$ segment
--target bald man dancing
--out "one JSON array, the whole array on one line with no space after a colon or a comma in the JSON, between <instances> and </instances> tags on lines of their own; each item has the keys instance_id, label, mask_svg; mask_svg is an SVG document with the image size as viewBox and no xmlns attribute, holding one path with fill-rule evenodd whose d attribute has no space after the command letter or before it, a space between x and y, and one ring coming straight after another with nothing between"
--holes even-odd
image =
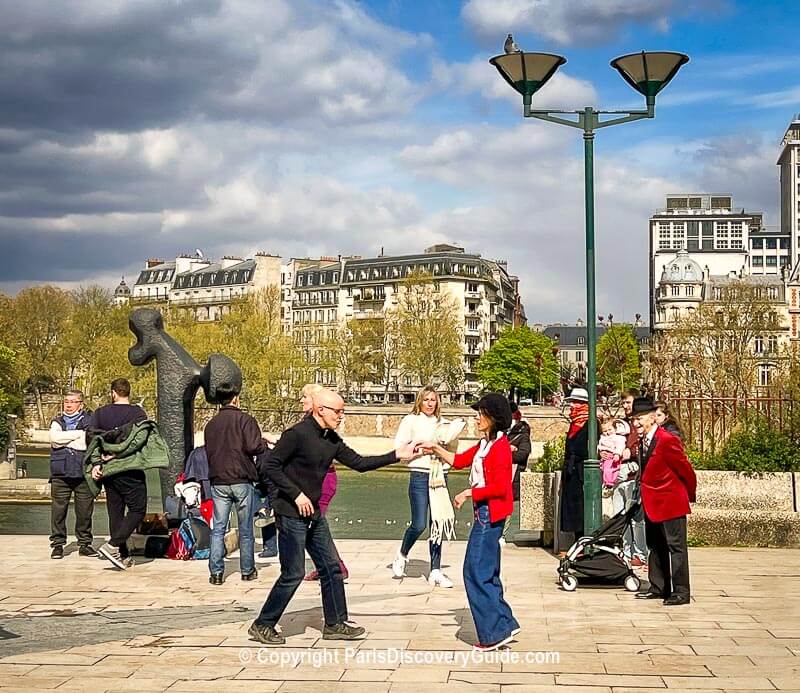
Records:
<instances>
[{"instance_id":1,"label":"bald man dancing","mask_svg":"<svg viewBox=\"0 0 800 693\"><path fill-rule=\"evenodd\" d=\"M414 457L415 442L408 443L385 455L363 457L347 446L335 431L344 415L344 400L332 390L323 390L313 396L312 415L284 432L272 452L262 464L262 472L277 486L277 496L273 504L277 522L281 572L258 616L247 632L251 638L268 645L282 645L286 640L275 627L305 575L305 550L309 553L319 574L324 615L323 640L356 640L363 636L365 629L349 623L342 572L327 522L318 507L324 478L333 459L361 473Z\"/></svg>"}]
</instances>

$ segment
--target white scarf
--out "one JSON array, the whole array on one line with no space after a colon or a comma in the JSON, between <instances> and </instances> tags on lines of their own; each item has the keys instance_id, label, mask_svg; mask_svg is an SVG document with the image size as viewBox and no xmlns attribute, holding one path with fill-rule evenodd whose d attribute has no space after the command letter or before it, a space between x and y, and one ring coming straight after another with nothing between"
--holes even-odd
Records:
<instances>
[{"instance_id":1,"label":"white scarf","mask_svg":"<svg viewBox=\"0 0 800 693\"><path fill-rule=\"evenodd\" d=\"M429 503L431 519L430 536L430 541L436 544L441 543L444 538L451 539L455 538L454 524L455 520L453 507L445 481L443 464L440 459L432 457L430 462L429 479ZM467 423L462 419L456 419L448 423L438 425L436 432L436 439L445 449L457 448L457 440Z\"/></svg>"}]
</instances>

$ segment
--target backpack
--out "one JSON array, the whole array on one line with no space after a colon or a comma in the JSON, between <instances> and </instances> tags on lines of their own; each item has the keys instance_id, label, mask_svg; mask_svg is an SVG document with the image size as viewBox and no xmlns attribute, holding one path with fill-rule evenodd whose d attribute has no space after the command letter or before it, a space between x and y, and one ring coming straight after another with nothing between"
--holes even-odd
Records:
<instances>
[{"instance_id":1,"label":"backpack","mask_svg":"<svg viewBox=\"0 0 800 693\"><path fill-rule=\"evenodd\" d=\"M202 518L190 516L181 522L180 526L172 532L170 546L167 552L167 557L175 560L208 559L210 555L210 528Z\"/></svg>"}]
</instances>

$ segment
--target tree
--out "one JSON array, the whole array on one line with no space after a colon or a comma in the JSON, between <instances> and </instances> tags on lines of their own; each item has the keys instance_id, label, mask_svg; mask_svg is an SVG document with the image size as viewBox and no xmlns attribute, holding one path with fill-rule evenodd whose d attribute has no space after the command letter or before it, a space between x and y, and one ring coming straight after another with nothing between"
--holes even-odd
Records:
<instances>
[{"instance_id":1,"label":"tree","mask_svg":"<svg viewBox=\"0 0 800 693\"><path fill-rule=\"evenodd\" d=\"M653 341L651 352L652 379L657 390L682 389L710 397L742 398L754 393L759 384L759 366L766 363L776 365L782 360L777 346L779 335L784 326L780 322L773 301L766 297L762 287L742 280L734 280L716 288L712 297L700 303L698 307L674 323L674 327L662 331Z\"/></svg>"},{"instance_id":2,"label":"tree","mask_svg":"<svg viewBox=\"0 0 800 693\"><path fill-rule=\"evenodd\" d=\"M324 368L334 370L341 379L341 389L346 394L350 394L352 385L356 385L356 391L360 393L363 389L363 384L375 374L374 364L375 360L374 344L372 344L359 319L351 319L344 325L330 332L322 342L322 364Z\"/></svg>"},{"instance_id":3,"label":"tree","mask_svg":"<svg viewBox=\"0 0 800 693\"><path fill-rule=\"evenodd\" d=\"M597 372L599 381L607 383L613 383L620 391L639 383L641 372L639 357L639 347L634 330L631 325L611 325L599 340L597 346Z\"/></svg>"},{"instance_id":4,"label":"tree","mask_svg":"<svg viewBox=\"0 0 800 693\"><path fill-rule=\"evenodd\" d=\"M14 298L3 302L5 314L0 322L9 342L8 346L15 351L21 380L30 388L35 397L40 421L44 420L42 401L42 390L48 387L62 388L65 383L65 375L68 371L66 342L64 338L69 329L73 313L73 303L70 294L56 287L44 285L24 289Z\"/></svg>"},{"instance_id":5,"label":"tree","mask_svg":"<svg viewBox=\"0 0 800 693\"><path fill-rule=\"evenodd\" d=\"M479 358L476 369L480 379L486 389L512 393L517 390L539 391L542 395L554 392L558 388L560 374L558 364L554 353L555 343L542 333L537 332L526 326L503 330L495 344Z\"/></svg>"},{"instance_id":6,"label":"tree","mask_svg":"<svg viewBox=\"0 0 800 693\"><path fill-rule=\"evenodd\" d=\"M268 286L237 301L218 323L195 324L191 330L197 334L195 342L184 342L188 350L199 359L204 358L212 351L226 354L238 363L242 371L244 386L242 398L248 407L260 407L275 411L271 425L285 425L291 417L289 410L295 409L300 388L311 379L313 370L300 349L291 338L283 332L280 316L281 295L277 286ZM182 333L176 330L176 338Z\"/></svg>"},{"instance_id":7,"label":"tree","mask_svg":"<svg viewBox=\"0 0 800 693\"><path fill-rule=\"evenodd\" d=\"M367 381L384 385L384 402L388 401L388 394L393 377L399 377L400 347L400 337L397 318L394 311L389 310L379 317L357 319L358 328L357 339L364 354L366 364L369 370Z\"/></svg>"},{"instance_id":8,"label":"tree","mask_svg":"<svg viewBox=\"0 0 800 693\"><path fill-rule=\"evenodd\" d=\"M394 321L399 350L399 365L402 370L416 377L420 384L447 384L452 390L463 384L463 350L462 327L459 308L453 296L441 291L428 272L415 271L399 284L396 294L396 305L390 308L390 319Z\"/></svg>"}]
</instances>

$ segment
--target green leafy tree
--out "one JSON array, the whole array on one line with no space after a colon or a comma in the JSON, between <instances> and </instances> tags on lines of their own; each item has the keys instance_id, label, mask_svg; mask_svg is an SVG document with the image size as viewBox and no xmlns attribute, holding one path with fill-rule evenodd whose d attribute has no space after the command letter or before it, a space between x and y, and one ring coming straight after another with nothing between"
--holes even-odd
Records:
<instances>
[{"instance_id":1,"label":"green leafy tree","mask_svg":"<svg viewBox=\"0 0 800 693\"><path fill-rule=\"evenodd\" d=\"M452 390L463 384L463 338L459 307L451 294L442 292L429 273L416 271L400 282L396 295L396 304L389 311L395 327L399 349L399 364L402 371L415 377L420 384L447 384Z\"/></svg>"},{"instance_id":2,"label":"green leafy tree","mask_svg":"<svg viewBox=\"0 0 800 693\"><path fill-rule=\"evenodd\" d=\"M478 375L485 388L491 390L513 392L519 390L538 391L543 395L552 393L557 389L559 381L559 367L554 353L555 343L542 333L537 332L526 326L503 330L497 341L479 359L476 367Z\"/></svg>"},{"instance_id":3,"label":"green leafy tree","mask_svg":"<svg viewBox=\"0 0 800 693\"><path fill-rule=\"evenodd\" d=\"M639 355L639 347L633 327L629 325L621 324L611 326L599 340L597 346L597 366L598 380L602 382L611 383L621 391L638 384L641 377L641 371Z\"/></svg>"},{"instance_id":4,"label":"green leafy tree","mask_svg":"<svg viewBox=\"0 0 800 693\"><path fill-rule=\"evenodd\" d=\"M68 350L65 337L69 330L73 316L73 300L69 293L53 286L44 285L23 289L15 298L2 301L3 316L0 320L9 347L15 351L18 371L21 380L34 394L40 422L44 420L44 412L42 402L42 392L49 388L62 389L66 383L65 377L68 372Z\"/></svg>"}]
</instances>

